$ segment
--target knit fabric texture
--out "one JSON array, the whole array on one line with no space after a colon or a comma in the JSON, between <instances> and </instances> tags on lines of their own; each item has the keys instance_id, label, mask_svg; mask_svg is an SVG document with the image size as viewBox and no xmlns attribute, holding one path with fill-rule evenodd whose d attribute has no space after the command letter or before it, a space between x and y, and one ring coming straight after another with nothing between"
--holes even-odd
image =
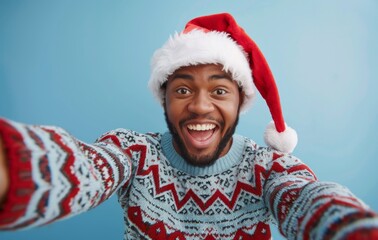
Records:
<instances>
[{"instance_id":1,"label":"knit fabric texture","mask_svg":"<svg viewBox=\"0 0 378 240\"><path fill-rule=\"evenodd\" d=\"M60 128L48 126L32 126L6 120L0 120L0 134L3 139L9 166L11 184L3 207L0 211L0 230L11 230L39 226L70 217L93 208L117 192L119 201L124 211L125 227L124 239L271 239L270 223L277 224L281 233L289 239L370 239L378 236L378 216L347 189L337 184L318 181L312 171L296 157L259 146L250 139L237 135L233 135L233 143L229 152L209 167L196 167L188 164L175 150L172 143L172 137L169 133L143 134L124 129L118 129L104 134L93 144L87 144L78 140Z\"/></svg>"}]
</instances>

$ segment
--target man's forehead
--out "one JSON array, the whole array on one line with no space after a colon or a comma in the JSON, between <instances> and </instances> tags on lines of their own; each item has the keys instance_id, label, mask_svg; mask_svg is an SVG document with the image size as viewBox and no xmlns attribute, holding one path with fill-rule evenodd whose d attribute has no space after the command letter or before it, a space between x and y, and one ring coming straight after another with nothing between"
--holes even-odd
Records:
<instances>
[{"instance_id":1,"label":"man's forehead","mask_svg":"<svg viewBox=\"0 0 378 240\"><path fill-rule=\"evenodd\" d=\"M201 64L199 65L195 65L180 67L179 69L175 70L173 74L171 74L168 78L168 80L182 79L187 80L194 80L195 76L196 71L201 71L202 73L206 72L208 80L229 79L227 80L234 81L230 72L224 70L223 66L218 64Z\"/></svg>"},{"instance_id":2,"label":"man's forehead","mask_svg":"<svg viewBox=\"0 0 378 240\"><path fill-rule=\"evenodd\" d=\"M212 63L202 63L204 64L186 65L182 66L176 69L174 72L183 71L188 70L201 68L214 69L214 70L217 69L221 71L224 71L224 66L222 64Z\"/></svg>"}]
</instances>

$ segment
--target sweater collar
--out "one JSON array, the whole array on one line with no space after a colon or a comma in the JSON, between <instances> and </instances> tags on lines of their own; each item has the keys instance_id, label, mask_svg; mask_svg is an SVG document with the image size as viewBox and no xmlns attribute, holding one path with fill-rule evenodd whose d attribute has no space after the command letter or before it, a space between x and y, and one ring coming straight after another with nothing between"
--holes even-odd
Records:
<instances>
[{"instance_id":1,"label":"sweater collar","mask_svg":"<svg viewBox=\"0 0 378 240\"><path fill-rule=\"evenodd\" d=\"M172 136L169 132L165 132L162 137L162 146L163 152L167 159L173 167L194 176L207 175L211 175L225 171L241 161L244 148L244 139L242 136L235 134L233 136L233 140L232 145L230 149L227 154L222 157L217 159L215 163L209 166L201 167L192 165L188 163L178 154L174 148L172 140Z\"/></svg>"}]
</instances>

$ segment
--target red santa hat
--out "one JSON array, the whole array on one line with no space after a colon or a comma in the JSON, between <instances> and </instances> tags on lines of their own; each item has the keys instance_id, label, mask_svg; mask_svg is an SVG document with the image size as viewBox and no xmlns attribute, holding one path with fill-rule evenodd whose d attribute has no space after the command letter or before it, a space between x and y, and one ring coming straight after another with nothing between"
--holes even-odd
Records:
<instances>
[{"instance_id":1,"label":"red santa hat","mask_svg":"<svg viewBox=\"0 0 378 240\"><path fill-rule=\"evenodd\" d=\"M149 87L160 102L163 104L164 92L161 87L168 79L173 72L181 67L186 66L204 64L222 64L223 70L230 73L235 81L241 86L245 96L241 107L241 111L246 111L253 101L255 94L255 87L257 89L266 102L270 111L273 121L268 124L264 135L264 139L267 145L279 151L289 153L293 151L297 143L297 136L296 131L286 125L282 112L278 90L273 75L265 58L256 44L236 22L230 14L226 13L212 15L199 17L188 22L183 32L171 36L167 42L159 49L154 54L152 60L152 71L149 83Z\"/></svg>"}]
</instances>

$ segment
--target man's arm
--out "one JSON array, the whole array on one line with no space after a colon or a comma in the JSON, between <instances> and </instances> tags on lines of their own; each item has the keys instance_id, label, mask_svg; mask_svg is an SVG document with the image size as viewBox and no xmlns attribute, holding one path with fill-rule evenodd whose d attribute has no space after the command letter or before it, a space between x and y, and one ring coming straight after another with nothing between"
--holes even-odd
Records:
<instances>
[{"instance_id":1,"label":"man's arm","mask_svg":"<svg viewBox=\"0 0 378 240\"><path fill-rule=\"evenodd\" d=\"M272 214L277 221L280 231L283 235L289 239L378 239L378 215L373 211L359 199L352 194L348 189L336 183L324 182L318 181L312 171L298 159L293 156L276 152L270 152L269 160L268 169L269 175L264 187L264 193L265 201Z\"/></svg>"},{"instance_id":2,"label":"man's arm","mask_svg":"<svg viewBox=\"0 0 378 240\"><path fill-rule=\"evenodd\" d=\"M110 134L109 138L92 144L87 144L75 138L62 128L51 126L28 125L0 118L0 133L3 149L0 170L0 185L2 192L1 196L3 201L0 210L0 230L8 230L23 229L51 223L55 221L73 216L86 211L100 204L107 199L128 181L131 175L131 161L122 148L118 137ZM3 184L3 179L8 179L7 184Z\"/></svg>"},{"instance_id":3,"label":"man's arm","mask_svg":"<svg viewBox=\"0 0 378 240\"><path fill-rule=\"evenodd\" d=\"M5 197L8 187L9 183L8 174L7 164L4 151L5 151L2 140L1 136L0 139L0 209Z\"/></svg>"}]
</instances>

